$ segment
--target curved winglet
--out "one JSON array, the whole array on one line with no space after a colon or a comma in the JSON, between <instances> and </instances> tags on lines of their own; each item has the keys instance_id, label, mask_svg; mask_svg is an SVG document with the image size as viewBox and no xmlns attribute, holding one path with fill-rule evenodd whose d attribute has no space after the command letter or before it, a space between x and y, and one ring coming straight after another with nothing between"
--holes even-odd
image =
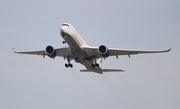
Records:
<instances>
[{"instance_id":1,"label":"curved winglet","mask_svg":"<svg viewBox=\"0 0 180 109\"><path fill-rule=\"evenodd\" d=\"M15 54L14 48L12 48L12 50Z\"/></svg>"},{"instance_id":2,"label":"curved winglet","mask_svg":"<svg viewBox=\"0 0 180 109\"><path fill-rule=\"evenodd\" d=\"M161 51L164 52L169 52L170 51L172 47L169 48L169 49Z\"/></svg>"},{"instance_id":3,"label":"curved winglet","mask_svg":"<svg viewBox=\"0 0 180 109\"><path fill-rule=\"evenodd\" d=\"M169 52L170 51L172 47L171 47L166 51Z\"/></svg>"},{"instance_id":4,"label":"curved winglet","mask_svg":"<svg viewBox=\"0 0 180 109\"><path fill-rule=\"evenodd\" d=\"M12 48L12 51L15 53L19 53L13 49L15 48Z\"/></svg>"}]
</instances>

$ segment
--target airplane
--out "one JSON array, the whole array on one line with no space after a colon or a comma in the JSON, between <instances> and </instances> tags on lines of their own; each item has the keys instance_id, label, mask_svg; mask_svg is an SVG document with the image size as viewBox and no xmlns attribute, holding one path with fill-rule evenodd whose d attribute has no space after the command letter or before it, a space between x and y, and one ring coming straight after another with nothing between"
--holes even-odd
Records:
<instances>
[{"instance_id":1,"label":"airplane","mask_svg":"<svg viewBox=\"0 0 180 109\"><path fill-rule=\"evenodd\" d=\"M110 56L115 56L118 60L118 56L123 55L127 55L130 59L130 55L152 53L159 53L168 52L172 49L171 48L166 50L135 50L127 49L109 48L104 45L100 45L99 47L95 47L89 46L88 45L83 39L80 35L72 25L68 23L64 23L61 25L60 32L61 37L62 35L63 41L62 43L65 44L67 43L69 47L57 48L56 50L53 46L49 45L44 49L46 50L34 51L18 52L13 50L14 53L23 54L38 55L42 55L45 59L45 56L47 56L53 59L57 56L62 57L66 60L67 60L67 63L65 65L66 68L70 67L71 69L73 66L71 63L72 60L85 66L87 68L85 69L80 70L80 72L93 72L101 74L103 74L103 72L124 72L124 70L120 69L104 69L101 67L102 63L102 59L108 58Z\"/></svg>"}]
</instances>

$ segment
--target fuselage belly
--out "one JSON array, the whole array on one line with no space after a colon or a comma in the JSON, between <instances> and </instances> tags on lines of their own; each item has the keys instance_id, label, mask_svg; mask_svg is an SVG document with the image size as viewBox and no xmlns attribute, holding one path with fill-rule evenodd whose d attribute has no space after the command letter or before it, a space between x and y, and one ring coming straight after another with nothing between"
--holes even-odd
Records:
<instances>
[{"instance_id":1,"label":"fuselage belly","mask_svg":"<svg viewBox=\"0 0 180 109\"><path fill-rule=\"evenodd\" d=\"M88 45L86 43L75 29L72 25L68 24L67 23L64 27L63 24L60 31L61 33L61 35L66 42L69 46L72 54L73 55L73 59L78 63L81 63L83 65L89 70L96 72L101 73L101 68L92 67L92 64L94 60L90 58L89 57L87 53L83 50L83 47L88 47Z\"/></svg>"}]
</instances>

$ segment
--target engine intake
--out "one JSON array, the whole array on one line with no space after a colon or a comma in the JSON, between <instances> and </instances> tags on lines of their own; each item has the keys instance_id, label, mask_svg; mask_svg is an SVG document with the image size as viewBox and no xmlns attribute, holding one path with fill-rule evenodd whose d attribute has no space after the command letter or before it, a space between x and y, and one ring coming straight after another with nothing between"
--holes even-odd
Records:
<instances>
[{"instance_id":1,"label":"engine intake","mask_svg":"<svg viewBox=\"0 0 180 109\"><path fill-rule=\"evenodd\" d=\"M49 46L46 47L45 51L47 55L51 58L55 58L56 56L56 50L53 48L55 47L53 47L49 45Z\"/></svg>"},{"instance_id":2,"label":"engine intake","mask_svg":"<svg viewBox=\"0 0 180 109\"><path fill-rule=\"evenodd\" d=\"M106 58L107 57L108 57L110 53L107 47L103 45L101 45L100 47L99 45L98 51L102 56Z\"/></svg>"}]
</instances>

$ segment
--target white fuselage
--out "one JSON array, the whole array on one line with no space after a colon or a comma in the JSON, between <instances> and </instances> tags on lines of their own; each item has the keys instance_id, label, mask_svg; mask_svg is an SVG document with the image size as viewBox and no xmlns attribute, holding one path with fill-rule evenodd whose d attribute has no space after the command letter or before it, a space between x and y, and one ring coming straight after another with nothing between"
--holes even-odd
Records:
<instances>
[{"instance_id":1,"label":"white fuselage","mask_svg":"<svg viewBox=\"0 0 180 109\"><path fill-rule=\"evenodd\" d=\"M73 59L78 63L81 63L82 64L89 70L100 73L102 72L101 69L102 68L92 67L92 65L93 61L94 63L94 59L89 59L92 57L89 57L87 53L83 50L83 47L88 47L87 43L86 43L75 29L73 26L67 23L63 23L60 30L60 33L63 38L69 46L72 54L73 55Z\"/></svg>"}]
</instances>

